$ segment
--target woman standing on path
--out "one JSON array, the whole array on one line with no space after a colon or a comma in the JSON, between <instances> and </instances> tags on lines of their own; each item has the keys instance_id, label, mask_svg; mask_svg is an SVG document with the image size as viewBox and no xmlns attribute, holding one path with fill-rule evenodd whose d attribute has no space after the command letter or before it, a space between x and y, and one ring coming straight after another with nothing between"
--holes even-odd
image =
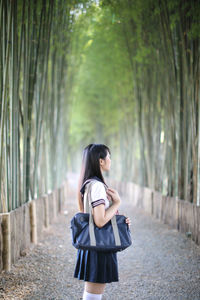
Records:
<instances>
[{"instance_id":1,"label":"woman standing on path","mask_svg":"<svg viewBox=\"0 0 200 300\"><path fill-rule=\"evenodd\" d=\"M91 187L91 195L93 211L93 216L95 224L99 227L104 226L118 211L121 200L117 191L107 186L102 175L102 171L109 171L111 166L110 151L108 147L103 144L90 144L84 149L82 167L79 181L78 196L79 212L85 212L84 207L84 192L87 184L92 180L96 181ZM84 250L78 249L77 258L74 275L74 277L85 281L85 287L83 295L83 300L101 300L105 287L106 283L114 282L118 282L118 265L116 252L98 252L94 250ZM126 223L130 224L130 219L126 217ZM112 200L112 205L109 207L109 200Z\"/></svg>"}]
</instances>

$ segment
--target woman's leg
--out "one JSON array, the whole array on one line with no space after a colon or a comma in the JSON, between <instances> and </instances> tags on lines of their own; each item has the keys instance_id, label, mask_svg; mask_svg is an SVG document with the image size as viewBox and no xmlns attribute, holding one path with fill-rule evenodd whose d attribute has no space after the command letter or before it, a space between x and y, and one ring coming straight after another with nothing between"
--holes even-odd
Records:
<instances>
[{"instance_id":1,"label":"woman's leg","mask_svg":"<svg viewBox=\"0 0 200 300\"><path fill-rule=\"evenodd\" d=\"M83 300L92 300L94 299L101 300L102 295L104 291L106 283L99 283L85 282L85 288L83 296Z\"/></svg>"},{"instance_id":2,"label":"woman's leg","mask_svg":"<svg viewBox=\"0 0 200 300\"><path fill-rule=\"evenodd\" d=\"M104 283L97 283L89 282L85 282L85 290L90 293L97 294L103 294L106 284Z\"/></svg>"}]
</instances>

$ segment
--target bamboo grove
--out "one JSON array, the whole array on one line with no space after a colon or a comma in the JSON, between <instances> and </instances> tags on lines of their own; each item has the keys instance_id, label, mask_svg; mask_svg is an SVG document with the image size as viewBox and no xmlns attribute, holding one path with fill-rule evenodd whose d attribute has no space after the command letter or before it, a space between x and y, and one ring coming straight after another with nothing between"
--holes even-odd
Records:
<instances>
[{"instance_id":1,"label":"bamboo grove","mask_svg":"<svg viewBox=\"0 0 200 300\"><path fill-rule=\"evenodd\" d=\"M66 167L63 163L66 158L66 146L64 142L67 138L65 131L61 123L67 106L65 99L65 87L64 82L67 72L67 65L66 61L69 41L69 34L73 21L73 14L69 14L72 3L68 1L16 1L0 0L1 41L0 60L1 78L0 82L1 102L0 166L0 193L1 197L0 206L0 212L9 211L36 197L48 192L60 184L65 177Z\"/></svg>"},{"instance_id":2,"label":"bamboo grove","mask_svg":"<svg viewBox=\"0 0 200 300\"><path fill-rule=\"evenodd\" d=\"M12 210L33 198L41 195L59 186L66 177L66 171L77 170L80 163L82 148L91 142L101 142L110 145L113 164L111 174L122 180L132 180L141 185L150 187L163 193L199 204L200 200L200 101L199 97L200 37L200 3L196 0L109 0L95 1L39 0L35 1L15 0L0 0L0 30L1 34L0 61L0 132L0 212L6 212Z\"/></svg>"},{"instance_id":3,"label":"bamboo grove","mask_svg":"<svg viewBox=\"0 0 200 300\"><path fill-rule=\"evenodd\" d=\"M199 204L200 194L200 114L199 83L200 75L199 71L200 63L199 57L200 51L200 2L195 0L190 1L180 0L105 0L100 2L99 6L94 5L80 16L75 26L74 35L74 53L76 53L75 66L79 65L79 75L77 75L77 87L74 93L74 113L70 131L80 135L79 143L83 139L87 140L89 127L94 142L98 131L99 139L110 145L114 153L113 176L119 175L121 180L131 180L141 185L160 191L167 195ZM80 122L83 129L80 134Z\"/></svg>"}]
</instances>

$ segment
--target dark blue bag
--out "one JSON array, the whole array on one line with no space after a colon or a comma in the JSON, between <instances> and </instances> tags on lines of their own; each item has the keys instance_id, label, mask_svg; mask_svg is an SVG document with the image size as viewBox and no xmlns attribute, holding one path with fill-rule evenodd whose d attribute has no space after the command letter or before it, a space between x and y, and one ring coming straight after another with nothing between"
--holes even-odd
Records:
<instances>
[{"instance_id":1,"label":"dark blue bag","mask_svg":"<svg viewBox=\"0 0 200 300\"><path fill-rule=\"evenodd\" d=\"M127 223L125 222L126 218L124 215L114 215L113 218L102 227L100 228L95 225L92 214L91 199L91 183L89 187L88 185L87 196L86 194L88 204L86 210L87 212L89 209L89 213L78 213L73 217L71 221L71 225L72 243L75 248L79 249L96 250L94 251L111 252L109 251L115 252L124 250L132 244L131 235L129 227Z\"/></svg>"}]
</instances>

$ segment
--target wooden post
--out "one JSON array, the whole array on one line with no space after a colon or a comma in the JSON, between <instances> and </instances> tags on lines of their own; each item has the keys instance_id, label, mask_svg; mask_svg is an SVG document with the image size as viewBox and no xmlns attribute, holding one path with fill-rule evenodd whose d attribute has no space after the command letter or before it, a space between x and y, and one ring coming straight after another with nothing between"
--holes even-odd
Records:
<instances>
[{"instance_id":1,"label":"wooden post","mask_svg":"<svg viewBox=\"0 0 200 300\"><path fill-rule=\"evenodd\" d=\"M154 193L152 190L151 195L151 215L155 214L154 213Z\"/></svg>"},{"instance_id":2,"label":"wooden post","mask_svg":"<svg viewBox=\"0 0 200 300\"><path fill-rule=\"evenodd\" d=\"M68 183L69 182L65 181L63 189L63 193L64 201L67 199L68 196L69 198L70 188L68 185Z\"/></svg>"},{"instance_id":3,"label":"wooden post","mask_svg":"<svg viewBox=\"0 0 200 300\"><path fill-rule=\"evenodd\" d=\"M57 194L58 200L57 198L58 204L58 212L60 213L62 211L61 196L61 187L58 187L57 190Z\"/></svg>"},{"instance_id":4,"label":"wooden post","mask_svg":"<svg viewBox=\"0 0 200 300\"><path fill-rule=\"evenodd\" d=\"M35 201L31 201L30 204L30 221L31 235L31 239L32 243L37 244L37 227L36 210L36 205Z\"/></svg>"},{"instance_id":5,"label":"wooden post","mask_svg":"<svg viewBox=\"0 0 200 300\"><path fill-rule=\"evenodd\" d=\"M10 271L11 267L11 238L10 213L4 213L2 217L2 226L3 244L3 251L2 255L3 269L7 271Z\"/></svg>"},{"instance_id":6,"label":"wooden post","mask_svg":"<svg viewBox=\"0 0 200 300\"><path fill-rule=\"evenodd\" d=\"M49 206L48 195L46 195L44 196L45 210L45 227L47 227L48 229L49 225Z\"/></svg>"},{"instance_id":7,"label":"wooden post","mask_svg":"<svg viewBox=\"0 0 200 300\"><path fill-rule=\"evenodd\" d=\"M64 185L62 185L60 189L60 201L61 213L63 211L64 207L64 199L65 201L64 192Z\"/></svg>"},{"instance_id":8,"label":"wooden post","mask_svg":"<svg viewBox=\"0 0 200 300\"><path fill-rule=\"evenodd\" d=\"M53 200L53 204L54 216L54 220L56 220L57 216L57 202L56 191L54 190L52 194Z\"/></svg>"},{"instance_id":9,"label":"wooden post","mask_svg":"<svg viewBox=\"0 0 200 300\"><path fill-rule=\"evenodd\" d=\"M179 230L179 202L178 197L174 197L176 198L174 199L176 203L176 229Z\"/></svg>"}]
</instances>

